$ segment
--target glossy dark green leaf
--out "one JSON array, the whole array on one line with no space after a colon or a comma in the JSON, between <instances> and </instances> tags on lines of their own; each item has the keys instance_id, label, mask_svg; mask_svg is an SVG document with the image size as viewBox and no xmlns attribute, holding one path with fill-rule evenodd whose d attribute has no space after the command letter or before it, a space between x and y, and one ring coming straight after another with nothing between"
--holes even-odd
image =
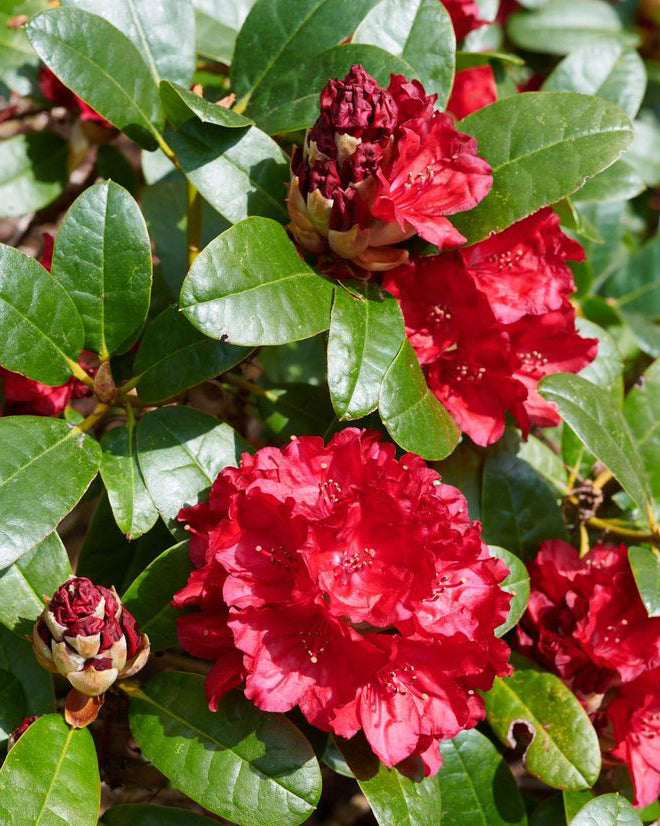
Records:
<instances>
[{"instance_id":1,"label":"glossy dark green leaf","mask_svg":"<svg viewBox=\"0 0 660 826\"><path fill-rule=\"evenodd\" d=\"M162 118L157 84L139 51L127 37L103 18L75 8L56 8L39 14L27 24L26 31L31 44L39 56L64 84L96 111L146 149L155 149L154 127Z\"/></svg>"},{"instance_id":2,"label":"glossy dark green leaf","mask_svg":"<svg viewBox=\"0 0 660 826\"><path fill-rule=\"evenodd\" d=\"M166 550L148 565L131 584L122 596L122 603L134 616L141 631L149 636L152 650L157 651L175 646L177 642L176 617L180 614L171 604L173 594L185 586L192 567L188 551L188 542L184 541Z\"/></svg>"},{"instance_id":3,"label":"glossy dark green leaf","mask_svg":"<svg viewBox=\"0 0 660 826\"><path fill-rule=\"evenodd\" d=\"M654 502L660 502L660 361L656 361L646 371L641 379L631 390L625 400L623 412L642 460L644 469L649 480Z\"/></svg>"},{"instance_id":4,"label":"glossy dark green leaf","mask_svg":"<svg viewBox=\"0 0 660 826\"><path fill-rule=\"evenodd\" d=\"M525 565L518 556L503 548L490 544L489 549L491 555L501 560L509 570L509 574L500 586L505 592L512 594L512 599L508 616L505 622L496 629L496 636L502 637L517 624L524 613L529 599L530 591L530 579Z\"/></svg>"},{"instance_id":5,"label":"glossy dark green leaf","mask_svg":"<svg viewBox=\"0 0 660 826\"><path fill-rule=\"evenodd\" d=\"M200 121L230 128L240 128L250 126L252 121L228 108L206 100L202 97L186 88L175 83L163 81L160 86L160 92L161 98L167 118L174 126L178 127L193 117L197 117Z\"/></svg>"},{"instance_id":6,"label":"glossy dark green leaf","mask_svg":"<svg viewBox=\"0 0 660 826\"><path fill-rule=\"evenodd\" d=\"M460 434L457 424L429 389L413 349L406 337L400 350L388 370L381 386L379 401L379 411L384 425L396 443L406 451L417 454L428 460L439 460L449 455L457 444Z\"/></svg>"},{"instance_id":7,"label":"glossy dark green leaf","mask_svg":"<svg viewBox=\"0 0 660 826\"><path fill-rule=\"evenodd\" d=\"M574 201L585 202L619 202L631 199L643 192L646 186L643 180L632 165L621 158L605 170L589 180L585 184L574 196Z\"/></svg>"},{"instance_id":8,"label":"glossy dark green leaf","mask_svg":"<svg viewBox=\"0 0 660 826\"><path fill-rule=\"evenodd\" d=\"M564 791L561 793L566 823L570 824L572 819L583 806L588 802L593 799L593 793L589 790L582 790L580 791Z\"/></svg>"},{"instance_id":9,"label":"glossy dark green leaf","mask_svg":"<svg viewBox=\"0 0 660 826\"><path fill-rule=\"evenodd\" d=\"M256 0L237 38L231 69L233 87L240 98L248 95L252 102L286 70L299 66L301 62L339 43L352 33L363 17L375 4L378 0L298 0L293 4L288 0Z\"/></svg>"},{"instance_id":10,"label":"glossy dark green leaf","mask_svg":"<svg viewBox=\"0 0 660 826\"><path fill-rule=\"evenodd\" d=\"M130 715L131 731L145 756L179 789L210 811L242 826L284 826L302 823L312 814L321 793L321 775L313 750L301 733L282 715L265 714L237 693L224 696L216 713L208 711L203 676L171 672L158 675L132 697Z\"/></svg>"},{"instance_id":11,"label":"glossy dark green leaf","mask_svg":"<svg viewBox=\"0 0 660 826\"><path fill-rule=\"evenodd\" d=\"M336 287L331 319L328 346L328 382L334 408L339 419L355 419L366 415L377 408L381 385L388 369L400 350L405 334L401 311L395 299L373 282L352 283Z\"/></svg>"},{"instance_id":12,"label":"glossy dark green leaf","mask_svg":"<svg viewBox=\"0 0 660 826\"><path fill-rule=\"evenodd\" d=\"M0 748L4 748L11 733L22 721L27 716L25 694L21 685L14 675L0 668Z\"/></svg>"},{"instance_id":13,"label":"glossy dark green leaf","mask_svg":"<svg viewBox=\"0 0 660 826\"><path fill-rule=\"evenodd\" d=\"M18 250L0 244L0 363L6 367L43 383L55 386L65 383L71 376L71 365L78 357L83 347L84 333L81 319L73 302L63 287L58 284L39 263Z\"/></svg>"},{"instance_id":14,"label":"glossy dark green leaf","mask_svg":"<svg viewBox=\"0 0 660 826\"><path fill-rule=\"evenodd\" d=\"M415 75L415 71L405 60L373 45L349 43L332 47L290 70L272 83L250 107L249 112L257 121L260 127L271 134L289 132L311 126L319 116L319 101L321 92L330 78L343 78L353 64L359 63L383 86L387 86L392 73L410 77Z\"/></svg>"},{"instance_id":15,"label":"glossy dark green leaf","mask_svg":"<svg viewBox=\"0 0 660 826\"><path fill-rule=\"evenodd\" d=\"M388 769L375 757L363 736L359 735L349 741L339 738L334 738L337 746L357 780L371 808L373 814L380 826L439 826L442 812L441 787L437 776L433 777L410 779L396 768Z\"/></svg>"},{"instance_id":16,"label":"glossy dark green leaf","mask_svg":"<svg viewBox=\"0 0 660 826\"><path fill-rule=\"evenodd\" d=\"M31 549L20 557L16 562L0 571L0 622L18 634L25 635L30 633L34 622L43 610L44 604L43 597L51 595L71 574L71 567L63 544L57 533L53 532Z\"/></svg>"},{"instance_id":17,"label":"glossy dark green leaf","mask_svg":"<svg viewBox=\"0 0 660 826\"><path fill-rule=\"evenodd\" d=\"M329 328L333 283L314 272L301 258L283 228L274 221L252 218L229 229L210 244L198 255L185 280L181 291L180 306L191 323L208 336L247 346L284 343L309 337Z\"/></svg>"},{"instance_id":18,"label":"glossy dark green leaf","mask_svg":"<svg viewBox=\"0 0 660 826\"><path fill-rule=\"evenodd\" d=\"M0 145L0 217L8 217L19 216L40 209L55 200L61 193L68 180L67 157L67 144L60 136L48 131L41 131L16 136L3 141ZM0 39L0 52L2 47Z\"/></svg>"},{"instance_id":19,"label":"glossy dark green leaf","mask_svg":"<svg viewBox=\"0 0 660 826\"><path fill-rule=\"evenodd\" d=\"M612 402L611 397L607 392L581 377L570 374L557 374L546 378L541 382L539 390L544 399L555 404L563 419L592 453L611 470L620 483L645 514L649 512L651 495L649 482L640 457L622 413Z\"/></svg>"},{"instance_id":20,"label":"glossy dark green leaf","mask_svg":"<svg viewBox=\"0 0 660 826\"><path fill-rule=\"evenodd\" d=\"M604 389L620 402L623 398L623 360L615 338L606 330L594 323L584 318L578 318L575 324L580 335L585 338L594 338L598 340L597 357L579 373L580 376Z\"/></svg>"},{"instance_id":21,"label":"glossy dark green leaf","mask_svg":"<svg viewBox=\"0 0 660 826\"><path fill-rule=\"evenodd\" d=\"M325 434L335 418L327 387L302 383L293 383L267 389L265 395L256 396L257 407L260 415L269 429L283 441L287 440L292 436Z\"/></svg>"},{"instance_id":22,"label":"glossy dark green leaf","mask_svg":"<svg viewBox=\"0 0 660 826\"><path fill-rule=\"evenodd\" d=\"M14 677L22 688L25 700L24 715L14 724L15 728L25 716L48 713L55 710L55 701L52 676L42 668L36 660L31 643L23 637L4 627L0 627L0 668Z\"/></svg>"},{"instance_id":23,"label":"glossy dark green leaf","mask_svg":"<svg viewBox=\"0 0 660 826\"><path fill-rule=\"evenodd\" d=\"M100 463L100 448L97 442L61 420L30 416L0 418L0 566L6 567L43 540L78 502L96 474Z\"/></svg>"},{"instance_id":24,"label":"glossy dark green leaf","mask_svg":"<svg viewBox=\"0 0 660 826\"><path fill-rule=\"evenodd\" d=\"M586 804L570 822L570 826L641 826L642 820L634 809L629 801L619 794L615 793L610 793L598 797Z\"/></svg>"},{"instance_id":25,"label":"glossy dark green leaf","mask_svg":"<svg viewBox=\"0 0 660 826\"><path fill-rule=\"evenodd\" d=\"M221 341L214 341L198 331L180 312L173 308L168 308L149 324L142 337L134 365L134 372L137 379L137 388L141 400L150 403L167 399L186 389L225 372L249 356L250 348L237 347Z\"/></svg>"},{"instance_id":26,"label":"glossy dark green leaf","mask_svg":"<svg viewBox=\"0 0 660 826\"><path fill-rule=\"evenodd\" d=\"M507 33L516 45L528 50L563 55L583 46L586 40L599 36L610 36L622 31L621 21L613 7L603 0L582 0L578 3L568 0L550 0L534 11L522 11L510 17L507 23Z\"/></svg>"},{"instance_id":27,"label":"glossy dark green leaf","mask_svg":"<svg viewBox=\"0 0 660 826\"><path fill-rule=\"evenodd\" d=\"M71 729L59 714L49 714L36 721L19 740L9 754L0 771L0 821L5 826L25 826L29 824L48 826L65 823L69 826L93 826L97 823L100 801L100 780L93 738L87 729Z\"/></svg>"},{"instance_id":28,"label":"glossy dark green leaf","mask_svg":"<svg viewBox=\"0 0 660 826\"><path fill-rule=\"evenodd\" d=\"M657 549L651 546L631 546L628 550L628 558L640 596L649 616L654 617L660 616L660 555Z\"/></svg>"},{"instance_id":29,"label":"glossy dark green leaf","mask_svg":"<svg viewBox=\"0 0 660 826\"><path fill-rule=\"evenodd\" d=\"M517 454L518 458L523 460L532 467L551 484L558 494L563 495L567 493L568 473L560 454L556 452L543 441L531 434L526 441L521 441Z\"/></svg>"},{"instance_id":30,"label":"glossy dark green leaf","mask_svg":"<svg viewBox=\"0 0 660 826\"><path fill-rule=\"evenodd\" d=\"M176 518L181 508L196 504L204 498L216 476L224 467L235 466L247 446L229 425L220 423L212 417L200 411L185 407L164 407L150 413L141 419L138 428L138 456L141 471L151 497L163 518L170 528L176 526Z\"/></svg>"},{"instance_id":31,"label":"glossy dark green leaf","mask_svg":"<svg viewBox=\"0 0 660 826\"><path fill-rule=\"evenodd\" d=\"M604 37L584 43L580 48L571 52L553 71L542 86L544 91L553 91L576 92L589 95L597 95L619 106L630 118L634 118L640 107L646 87L646 71L642 60L636 50L625 46L618 38Z\"/></svg>"},{"instance_id":32,"label":"glossy dark green leaf","mask_svg":"<svg viewBox=\"0 0 660 826\"><path fill-rule=\"evenodd\" d=\"M353 38L353 42L375 45L402 58L413 67L416 75L424 86L427 94L438 94L438 106L443 110L449 97L453 83L456 42L452 22L447 9L435 0L382 0L369 13L358 27Z\"/></svg>"},{"instance_id":33,"label":"glossy dark green leaf","mask_svg":"<svg viewBox=\"0 0 660 826\"><path fill-rule=\"evenodd\" d=\"M124 425L108 431L100 442L103 452L100 471L117 524L129 540L139 537L152 528L158 518L158 512L152 501L141 474L137 457L137 443L134 425L128 426Z\"/></svg>"},{"instance_id":34,"label":"glossy dark green leaf","mask_svg":"<svg viewBox=\"0 0 660 826\"><path fill-rule=\"evenodd\" d=\"M441 742L442 765L438 777L442 799L442 826L522 826L527 823L524 805L511 771L493 744L483 735L474 729L460 732L455 738Z\"/></svg>"},{"instance_id":35,"label":"glossy dark green leaf","mask_svg":"<svg viewBox=\"0 0 660 826\"><path fill-rule=\"evenodd\" d=\"M520 726L532 738L523 758L527 771L548 785L558 789L577 790L591 787L598 777L601 766L601 758L597 735L585 711L576 697L556 676L529 668L517 668L513 675L506 678L496 678L492 688L485 696L487 719L499 739L507 746L515 747L517 734L516 727Z\"/></svg>"},{"instance_id":36,"label":"glossy dark green leaf","mask_svg":"<svg viewBox=\"0 0 660 826\"><path fill-rule=\"evenodd\" d=\"M643 317L655 320L660 319L660 233L640 248L630 259L628 263L606 282L602 292L608 297L616 299L615 304L625 312L637 313Z\"/></svg>"},{"instance_id":37,"label":"glossy dark green leaf","mask_svg":"<svg viewBox=\"0 0 660 826\"><path fill-rule=\"evenodd\" d=\"M111 181L105 181L86 189L68 210L57 234L52 266L52 275L69 292L83 320L86 336L86 346L104 358L120 349L128 349L137 336L148 313L152 276L152 265L150 243L144 219L135 200L124 188Z\"/></svg>"},{"instance_id":38,"label":"glossy dark green leaf","mask_svg":"<svg viewBox=\"0 0 660 826\"><path fill-rule=\"evenodd\" d=\"M586 181L612 164L631 142L633 136L630 121L618 107L598 97L559 92L538 92L510 96L480 110L460 122L460 130L477 138L479 152L492 166L494 182L491 192L475 209L452 217L452 222L472 243L487 237L490 232L501 230L546 205L559 201L579 189Z\"/></svg>"},{"instance_id":39,"label":"glossy dark green leaf","mask_svg":"<svg viewBox=\"0 0 660 826\"><path fill-rule=\"evenodd\" d=\"M481 495L484 454L471 444L465 441L458 444L455 450L443 461L436 465L436 469L440 472L443 481L458 488L466 498L470 517L473 520L481 520Z\"/></svg>"},{"instance_id":40,"label":"glossy dark green leaf","mask_svg":"<svg viewBox=\"0 0 660 826\"><path fill-rule=\"evenodd\" d=\"M197 51L202 55L229 65L233 54L236 38L249 11L254 4L255 0L192 0L195 11Z\"/></svg>"},{"instance_id":41,"label":"glossy dark green leaf","mask_svg":"<svg viewBox=\"0 0 660 826\"><path fill-rule=\"evenodd\" d=\"M102 826L211 826L216 822L206 817L184 809L145 804L121 804L115 806L104 814L102 821Z\"/></svg>"},{"instance_id":42,"label":"glossy dark green leaf","mask_svg":"<svg viewBox=\"0 0 660 826\"><path fill-rule=\"evenodd\" d=\"M526 558L536 553L540 543L547 539L567 539L566 529L557 502L556 494L536 471L524 461L509 453L494 453L487 457L483 471L481 513L484 525L484 537L489 543L505 547L521 558Z\"/></svg>"},{"instance_id":43,"label":"glossy dark green leaf","mask_svg":"<svg viewBox=\"0 0 660 826\"><path fill-rule=\"evenodd\" d=\"M226 128L192 119L168 136L177 155L184 173L206 200L232 224L252 215L260 215L284 222L288 217L285 204L286 186L290 176L288 159L278 145L267 135L256 127L242 129Z\"/></svg>"}]
</instances>

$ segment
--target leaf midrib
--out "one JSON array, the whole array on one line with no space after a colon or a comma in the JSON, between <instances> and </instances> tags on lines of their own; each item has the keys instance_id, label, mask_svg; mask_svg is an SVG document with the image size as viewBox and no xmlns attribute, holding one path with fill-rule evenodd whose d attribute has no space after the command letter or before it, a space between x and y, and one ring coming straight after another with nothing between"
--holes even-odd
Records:
<instances>
[{"instance_id":1,"label":"leaf midrib","mask_svg":"<svg viewBox=\"0 0 660 826\"><path fill-rule=\"evenodd\" d=\"M55 450L76 434L76 430L72 428L63 438L31 458L26 464L22 465L18 468L8 477L0 481L0 494L8 483L27 468L35 462L39 460L53 450Z\"/></svg>"},{"instance_id":2,"label":"leaf midrib","mask_svg":"<svg viewBox=\"0 0 660 826\"><path fill-rule=\"evenodd\" d=\"M64 761L69 750L69 748L74 732L74 728L68 728L66 738L63 744L62 750L56 765L41 806L33 826L38 826L41 821L52 790L60 772Z\"/></svg>"},{"instance_id":3,"label":"leaf midrib","mask_svg":"<svg viewBox=\"0 0 660 826\"><path fill-rule=\"evenodd\" d=\"M258 290L280 285L285 281L300 278L308 279L313 278L321 278L317 274L310 270L293 273L273 280L260 283L243 289L237 290L207 299L196 301L192 303L184 305L183 309L186 309L233 298L237 296Z\"/></svg>"}]
</instances>

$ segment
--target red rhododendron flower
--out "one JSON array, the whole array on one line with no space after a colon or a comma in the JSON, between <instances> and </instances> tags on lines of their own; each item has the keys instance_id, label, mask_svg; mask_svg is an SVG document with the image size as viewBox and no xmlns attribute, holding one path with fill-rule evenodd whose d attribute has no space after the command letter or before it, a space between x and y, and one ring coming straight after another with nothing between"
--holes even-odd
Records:
<instances>
[{"instance_id":1,"label":"red rhododendron flower","mask_svg":"<svg viewBox=\"0 0 660 826\"><path fill-rule=\"evenodd\" d=\"M528 314L536 315L559 309L565 300L575 289L572 273L566 260L584 261L585 253L581 245L561 233L559 217L548 206L482 242L462 249L461 255L478 288L486 295L497 319L505 323L511 323Z\"/></svg>"},{"instance_id":2,"label":"red rhododendron flower","mask_svg":"<svg viewBox=\"0 0 660 826\"><path fill-rule=\"evenodd\" d=\"M215 708L222 694L245 679L245 695L263 710L287 711L297 705L312 724L348 737L362 728L375 751L389 767L412 755L420 757L429 773L440 765L438 742L476 724L483 716L483 705L475 690L489 688L495 675L508 673L508 647L493 634L507 616L509 597L499 587L507 572L501 562L490 557L478 524L470 522L464 498L414 455L395 460L395 446L379 442L379 434L353 428L342 430L326 446L319 437L299 437L284 449L267 448L242 457L239 468L227 468L216 478L208 502L181 511L180 518L192 532L191 557L196 569L174 602L177 606L196 606L200 609L178 620L180 642L191 654L216 661L206 681L210 707Z\"/></svg>"},{"instance_id":3,"label":"red rhododendron flower","mask_svg":"<svg viewBox=\"0 0 660 826\"><path fill-rule=\"evenodd\" d=\"M407 261L408 252L396 245L417 233L442 248L456 246L466 241L446 217L472 208L487 195L492 185L491 167L477 155L476 140L457 131L450 116L433 111L437 95L427 96L420 82L393 74L387 89L382 89L360 65L353 66L343 80L331 80L321 93L320 117L308 132L303 150L295 153L292 162L293 175L287 199L292 233L299 245L316 254L329 251L367 271L387 271Z\"/></svg>"},{"instance_id":4,"label":"red rhododendron flower","mask_svg":"<svg viewBox=\"0 0 660 826\"><path fill-rule=\"evenodd\" d=\"M450 97L446 109L459 120L497 100L497 92L494 75L489 65L460 70L456 72Z\"/></svg>"},{"instance_id":5,"label":"red rhododendron flower","mask_svg":"<svg viewBox=\"0 0 660 826\"><path fill-rule=\"evenodd\" d=\"M465 37L472 31L482 26L487 22L480 18L480 9L476 0L441 0L443 4L447 9L450 15L455 32L457 40L461 40Z\"/></svg>"},{"instance_id":6,"label":"red rhododendron flower","mask_svg":"<svg viewBox=\"0 0 660 826\"><path fill-rule=\"evenodd\" d=\"M42 66L39 77L39 88L44 97L56 106L61 106L71 111L80 113L81 120L95 122L104 127L110 129L114 128L110 122L100 115L65 86L50 69Z\"/></svg>"},{"instance_id":7,"label":"red rhododendron flower","mask_svg":"<svg viewBox=\"0 0 660 826\"><path fill-rule=\"evenodd\" d=\"M40 715L33 715L27 717L13 730L8 739L7 744L7 751L11 750L11 749L33 723L38 719Z\"/></svg>"}]
</instances>

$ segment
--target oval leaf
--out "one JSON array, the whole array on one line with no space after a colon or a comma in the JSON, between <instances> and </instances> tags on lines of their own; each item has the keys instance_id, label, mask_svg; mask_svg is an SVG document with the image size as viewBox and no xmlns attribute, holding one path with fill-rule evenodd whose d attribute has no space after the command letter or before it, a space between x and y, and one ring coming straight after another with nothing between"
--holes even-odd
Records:
<instances>
[{"instance_id":1,"label":"oval leaf","mask_svg":"<svg viewBox=\"0 0 660 826\"><path fill-rule=\"evenodd\" d=\"M250 9L256 0L193 0L193 5L195 9L197 51L202 55L229 65L233 54L236 38Z\"/></svg>"},{"instance_id":2,"label":"oval leaf","mask_svg":"<svg viewBox=\"0 0 660 826\"><path fill-rule=\"evenodd\" d=\"M531 669L519 667L511 677L495 679L492 689L485 696L487 719L499 739L507 746L516 746L515 727L521 725L532 738L523 758L527 771L548 785L558 789L577 790L591 787L598 777L601 765L600 749L597 736L584 709L572 693L556 676Z\"/></svg>"},{"instance_id":3,"label":"oval leaf","mask_svg":"<svg viewBox=\"0 0 660 826\"><path fill-rule=\"evenodd\" d=\"M208 810L242 826L287 826L301 823L311 815L320 796L321 778L318 763L308 742L286 717L262 712L237 693L224 696L216 713L208 711L204 689L204 678L198 675L170 672L157 676L131 698L130 721L131 731L145 756L179 789Z\"/></svg>"},{"instance_id":4,"label":"oval leaf","mask_svg":"<svg viewBox=\"0 0 660 826\"><path fill-rule=\"evenodd\" d=\"M0 217L20 216L39 209L49 204L59 196L68 180L67 157L67 144L59 135L46 131L41 131L6 139L0 145Z\"/></svg>"},{"instance_id":5,"label":"oval leaf","mask_svg":"<svg viewBox=\"0 0 660 826\"><path fill-rule=\"evenodd\" d=\"M10 735L26 716L26 700L23 688L15 676L8 671L0 668L0 748L4 748Z\"/></svg>"},{"instance_id":6,"label":"oval leaf","mask_svg":"<svg viewBox=\"0 0 660 826\"><path fill-rule=\"evenodd\" d=\"M160 94L167 118L173 125L177 127L194 117L203 122L230 128L238 128L250 126L253 122L249 119L224 106L206 100L202 97L186 88L175 83L163 81L160 86Z\"/></svg>"},{"instance_id":7,"label":"oval leaf","mask_svg":"<svg viewBox=\"0 0 660 826\"><path fill-rule=\"evenodd\" d=\"M196 259L183 284L180 300L181 309L192 324L208 336L248 346L284 343L307 338L327 329L329 325L333 286L331 282L314 272L301 258L283 228L274 221L253 218L227 230L204 249Z\"/></svg>"},{"instance_id":8,"label":"oval leaf","mask_svg":"<svg viewBox=\"0 0 660 826\"><path fill-rule=\"evenodd\" d=\"M400 350L388 370L382 383L379 400L379 411L384 425L397 444L408 452L415 453L428 460L440 460L450 454L458 442L460 431L457 424L429 389L414 351L406 337Z\"/></svg>"},{"instance_id":9,"label":"oval leaf","mask_svg":"<svg viewBox=\"0 0 660 826\"><path fill-rule=\"evenodd\" d=\"M24 826L28 824L46 824L65 823L77 826L93 826L97 823L100 801L100 779L94 742L88 730L69 728L60 715L43 716L29 728L9 754L0 771L0 821L7 826Z\"/></svg>"},{"instance_id":10,"label":"oval leaf","mask_svg":"<svg viewBox=\"0 0 660 826\"><path fill-rule=\"evenodd\" d=\"M578 202L619 202L632 199L645 190L646 184L633 166L621 158L605 170L589 180L585 184L574 196L574 200Z\"/></svg>"},{"instance_id":11,"label":"oval leaf","mask_svg":"<svg viewBox=\"0 0 660 826\"><path fill-rule=\"evenodd\" d=\"M642 820L629 802L619 794L612 793L600 796L589 802L579 810L578 814L570 821L570 826L641 826Z\"/></svg>"},{"instance_id":12,"label":"oval leaf","mask_svg":"<svg viewBox=\"0 0 660 826\"><path fill-rule=\"evenodd\" d=\"M643 463L644 468L648 477L653 498L656 503L660 502L660 359L647 369L642 378L631 390L625 400L623 410L624 415Z\"/></svg>"},{"instance_id":13,"label":"oval leaf","mask_svg":"<svg viewBox=\"0 0 660 826\"><path fill-rule=\"evenodd\" d=\"M388 369L399 351L405 335L402 313L395 299L372 282L353 282L336 287L331 319L328 346L328 380L333 406L340 419L355 419L366 415L377 408L381 385Z\"/></svg>"},{"instance_id":14,"label":"oval leaf","mask_svg":"<svg viewBox=\"0 0 660 826\"><path fill-rule=\"evenodd\" d=\"M504 591L513 595L508 616L505 622L496 629L496 636L502 637L517 624L526 609L530 593L530 579L525 564L515 555L506 549L490 544L489 549L491 555L501 560L509 570L509 574L500 586Z\"/></svg>"},{"instance_id":15,"label":"oval leaf","mask_svg":"<svg viewBox=\"0 0 660 826\"><path fill-rule=\"evenodd\" d=\"M620 109L607 101L597 97L557 92L538 92L507 97L476 112L459 123L459 130L475 137L478 142L478 151L492 166L494 183L491 192L475 209L452 217L452 222L472 243L487 237L489 233L502 230L546 205L555 203L579 189L586 181L612 164L632 141L633 134L630 122Z\"/></svg>"},{"instance_id":16,"label":"oval leaf","mask_svg":"<svg viewBox=\"0 0 660 826\"><path fill-rule=\"evenodd\" d=\"M660 319L660 233L638 249L629 259L626 265L618 269L613 276L606 281L603 290L605 296L616 299L614 305L627 313L637 313L643 317L654 320Z\"/></svg>"},{"instance_id":17,"label":"oval leaf","mask_svg":"<svg viewBox=\"0 0 660 826\"><path fill-rule=\"evenodd\" d=\"M100 461L100 448L97 442L61 420L29 416L0 418L0 566L6 567L32 548L54 530L58 524L77 503L97 473Z\"/></svg>"},{"instance_id":18,"label":"oval leaf","mask_svg":"<svg viewBox=\"0 0 660 826\"><path fill-rule=\"evenodd\" d=\"M112 808L103 815L102 826L212 826L218 822L186 810L161 806L145 804L121 804Z\"/></svg>"},{"instance_id":19,"label":"oval leaf","mask_svg":"<svg viewBox=\"0 0 660 826\"><path fill-rule=\"evenodd\" d=\"M0 244L0 363L7 368L49 385L57 386L66 382L72 375L71 367L82 350L84 338L82 322L73 302L67 293L38 262L18 250Z\"/></svg>"},{"instance_id":20,"label":"oval leaf","mask_svg":"<svg viewBox=\"0 0 660 826\"><path fill-rule=\"evenodd\" d=\"M36 660L31 643L24 638L3 627L0 630L0 669L12 675L18 682L22 688L25 704L24 711L20 719L13 725L12 730L28 715L34 715L47 713L55 711L55 701L52 676L42 668Z\"/></svg>"},{"instance_id":21,"label":"oval leaf","mask_svg":"<svg viewBox=\"0 0 660 826\"><path fill-rule=\"evenodd\" d=\"M640 596L649 616L654 617L660 616L660 554L656 548L648 546L633 546L628 549L628 558Z\"/></svg>"}]
</instances>

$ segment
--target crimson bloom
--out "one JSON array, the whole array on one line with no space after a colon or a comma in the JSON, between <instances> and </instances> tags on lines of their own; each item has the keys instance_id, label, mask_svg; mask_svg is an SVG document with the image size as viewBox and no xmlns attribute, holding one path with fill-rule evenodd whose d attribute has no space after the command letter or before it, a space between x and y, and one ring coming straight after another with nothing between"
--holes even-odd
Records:
<instances>
[{"instance_id":1,"label":"crimson bloom","mask_svg":"<svg viewBox=\"0 0 660 826\"><path fill-rule=\"evenodd\" d=\"M389 767L412 755L421 759L428 774L440 766L438 742L476 724L483 716L483 705L475 690L489 687L495 675L508 673L508 647L493 634L507 616L509 597L499 587L507 572L501 561L491 558L481 538L479 525L469 521L465 499L414 455L395 460L395 446L381 443L379 434L349 427L325 445L319 437L296 438L285 449L267 448L241 458L240 467L223 469L211 488L209 502L183 510L179 517L191 531L191 557L196 569L174 601L177 606L197 606L199 610L178 618L180 643L193 654L216 661L206 681L211 709L227 690L245 679L245 693L260 709L284 712L298 705L310 723L348 738L362 728L376 753Z\"/></svg>"},{"instance_id":2,"label":"crimson bloom","mask_svg":"<svg viewBox=\"0 0 660 826\"><path fill-rule=\"evenodd\" d=\"M33 715L27 717L13 730L8 739L7 744L7 751L9 751L23 735L32 724L38 719L40 715Z\"/></svg>"},{"instance_id":3,"label":"crimson bloom","mask_svg":"<svg viewBox=\"0 0 660 826\"><path fill-rule=\"evenodd\" d=\"M446 109L459 120L497 100L497 92L494 75L489 65L469 68L456 72L450 97Z\"/></svg>"},{"instance_id":4,"label":"crimson bloom","mask_svg":"<svg viewBox=\"0 0 660 826\"><path fill-rule=\"evenodd\" d=\"M479 5L475 0L441 0L443 4L447 9L450 15L455 32L457 40L461 40L467 36L470 32L482 26L487 22L481 19Z\"/></svg>"},{"instance_id":5,"label":"crimson bloom","mask_svg":"<svg viewBox=\"0 0 660 826\"><path fill-rule=\"evenodd\" d=\"M56 106L61 106L73 112L79 112L81 120L94 122L108 129L114 128L110 122L100 115L65 86L50 69L42 66L39 76L39 88L44 97Z\"/></svg>"}]
</instances>

